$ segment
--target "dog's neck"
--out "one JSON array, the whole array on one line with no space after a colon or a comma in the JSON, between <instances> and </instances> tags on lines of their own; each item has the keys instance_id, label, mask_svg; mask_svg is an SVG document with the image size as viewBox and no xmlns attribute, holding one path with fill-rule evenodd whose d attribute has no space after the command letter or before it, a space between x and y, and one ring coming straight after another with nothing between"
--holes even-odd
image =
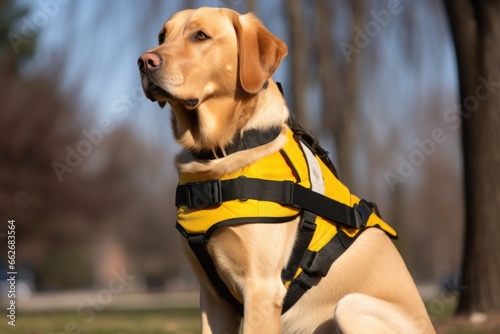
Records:
<instances>
[{"instance_id":1,"label":"dog's neck","mask_svg":"<svg viewBox=\"0 0 500 334\"><path fill-rule=\"evenodd\" d=\"M230 97L226 100L222 98L217 98L212 101L208 100L196 111L198 115L197 122L198 127L195 131L185 131L182 137L177 137L178 142L186 149L178 155L176 162L180 172L195 173L208 172L216 176L226 174L240 169L262 157L279 150L286 141L286 122L289 116L289 111L275 81L269 80L269 85L250 99L229 103ZM235 139L244 137L246 132L250 131L262 133L271 136L271 140L264 140L256 145L252 145L244 150L236 150L237 152L230 154L221 154L225 148L233 144ZM201 152L212 152L218 159L200 160L195 158ZM226 115L227 119L219 120L220 124L211 124L212 115ZM272 129L280 129L280 134ZM220 108L233 108L228 111Z\"/></svg>"},{"instance_id":2,"label":"dog's neck","mask_svg":"<svg viewBox=\"0 0 500 334\"><path fill-rule=\"evenodd\" d=\"M281 132L281 127L274 127L261 130L255 129L251 129L239 134L238 132L232 142L224 147L215 150L191 151L194 157L199 160L212 160L228 156L237 152L247 150L261 146L271 142L279 136Z\"/></svg>"},{"instance_id":3,"label":"dog's neck","mask_svg":"<svg viewBox=\"0 0 500 334\"><path fill-rule=\"evenodd\" d=\"M279 128L288 119L289 113L278 87L274 81L270 80L268 84L257 94L245 96L235 101L234 96L217 95L207 99L195 110L188 110L181 104L172 104L173 116L172 121L175 137L181 146L193 152L195 156L207 156L207 152L213 152L216 157L222 157L234 152L228 152L227 149L234 145L236 141L244 137L244 133L250 131L262 132L266 134L273 129ZM182 124L187 124L186 128L181 128ZM263 140L262 144L267 143Z\"/></svg>"}]
</instances>

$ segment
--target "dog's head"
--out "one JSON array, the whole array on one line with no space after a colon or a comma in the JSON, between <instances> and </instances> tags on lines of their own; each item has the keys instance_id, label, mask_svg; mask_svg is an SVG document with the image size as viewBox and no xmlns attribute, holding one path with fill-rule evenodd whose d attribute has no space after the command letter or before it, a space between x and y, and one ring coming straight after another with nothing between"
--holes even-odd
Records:
<instances>
[{"instance_id":1,"label":"dog's head","mask_svg":"<svg viewBox=\"0 0 500 334\"><path fill-rule=\"evenodd\" d=\"M148 98L159 103L163 107L167 102L171 105L173 113L172 123L176 139L187 148L196 150L212 148L230 140L228 133L241 130L241 124L250 118L256 98L263 89L287 52L286 45L278 38L268 31L260 21L252 14L241 15L232 10L219 8L202 8L195 10L184 10L173 15L165 24L159 34L159 45L141 55L138 61L144 92Z\"/></svg>"}]
</instances>

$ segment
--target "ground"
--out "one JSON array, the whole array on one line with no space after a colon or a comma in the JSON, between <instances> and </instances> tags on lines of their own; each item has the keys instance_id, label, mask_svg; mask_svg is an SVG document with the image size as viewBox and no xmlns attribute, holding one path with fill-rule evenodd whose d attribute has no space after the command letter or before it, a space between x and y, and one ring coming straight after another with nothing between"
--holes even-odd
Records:
<instances>
[{"instance_id":1,"label":"ground","mask_svg":"<svg viewBox=\"0 0 500 334\"><path fill-rule=\"evenodd\" d=\"M92 334L135 334L139 333L150 334L194 334L200 332L200 326L199 311L195 309L170 310L136 311L104 311L97 314L93 320L86 322L89 318L80 316L74 313L32 313L22 314L17 317L15 327L9 326L5 320L0 323L0 333L5 334L17 333L28 334L75 334L79 333Z\"/></svg>"},{"instance_id":2,"label":"ground","mask_svg":"<svg viewBox=\"0 0 500 334\"><path fill-rule=\"evenodd\" d=\"M104 311L97 314L93 320L87 323L86 318L73 313L64 312L44 313L30 313L19 315L16 321L16 327L9 326L5 320L0 323L0 333L9 334L19 333L26 334L74 334L78 333L93 334L135 334L139 333L148 334L195 334L200 333L200 326L199 311L195 309L181 309L175 310L170 309L166 310L116 311ZM439 334L495 334L500 333L500 315L488 320L480 325L473 325L465 318L451 318L436 320L436 328Z\"/></svg>"},{"instance_id":3,"label":"ground","mask_svg":"<svg viewBox=\"0 0 500 334\"><path fill-rule=\"evenodd\" d=\"M87 300L98 300L105 296L95 291L84 291L80 292L36 294L28 300L19 300L22 310L17 310L15 327L8 325L8 318L4 316L0 324L0 334L7 334L133 334L200 334L200 315L197 307L199 297L197 292L187 293L126 294L113 296L105 305L95 304L89 304ZM426 304L438 334L500 334L500 314L485 317L480 315L474 317L475 324L470 321L471 317L452 317L458 299L454 293L442 293L434 298L428 298Z\"/></svg>"},{"instance_id":4,"label":"ground","mask_svg":"<svg viewBox=\"0 0 500 334\"><path fill-rule=\"evenodd\" d=\"M471 317L458 316L436 321L435 324L437 332L441 334L500 334L500 314L496 315L492 315L488 317L481 322L475 324L471 322ZM476 321L478 321L481 316L478 316Z\"/></svg>"}]
</instances>

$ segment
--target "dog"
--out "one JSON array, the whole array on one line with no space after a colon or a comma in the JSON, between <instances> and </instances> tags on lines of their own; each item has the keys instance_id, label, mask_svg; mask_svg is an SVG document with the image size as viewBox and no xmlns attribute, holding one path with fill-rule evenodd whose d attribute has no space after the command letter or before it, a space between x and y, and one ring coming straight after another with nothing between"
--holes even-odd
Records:
<instances>
[{"instance_id":1,"label":"dog","mask_svg":"<svg viewBox=\"0 0 500 334\"><path fill-rule=\"evenodd\" d=\"M311 150L317 156L309 160L304 171L317 169L335 175L326 158L315 141L308 136L298 144L293 139L306 133L292 122L280 88L271 77L287 53L284 42L267 30L258 18L251 13L242 15L230 9L206 7L194 10L183 10L173 15L159 32L159 45L141 55L138 61L145 96L162 107L168 103L171 108L171 124L175 138L184 150L175 158L180 178L177 191L178 227L186 238L182 238L185 251L200 281L200 300L202 333L359 333L435 333L413 280L390 238L390 228L364 228L362 233L313 214L313 220L327 222L326 226L351 243L326 269L318 270L325 277L307 276L315 280L305 289L306 281L296 285L303 290L299 298L288 305L287 294L302 272L307 274L305 267L291 272L291 285L284 284L284 272L299 247L307 254L317 255L320 251L298 245L299 231L305 220L305 211L291 204L264 202L255 195L249 199L244 193L230 199L223 199L231 182L247 185L252 176L263 173L276 174L274 181L257 180L252 191L259 193L269 184L279 184L306 192L312 210L324 210L314 202L322 196L311 193L329 193L330 182L311 174L307 191L294 184L297 175L282 177L292 180L280 182L281 170L292 162L274 163L270 157L284 156L288 149L299 153L288 159L305 159ZM261 222L260 218L234 219L232 215L245 210L247 206L258 205L268 215L281 215L269 218L273 223ZM348 190L333 177L335 185L348 197L339 200L353 212L361 208L361 202L351 203ZM202 226L200 232L190 231L190 223L196 221L202 224L212 219L226 222L216 228ZM360 225L377 219L376 227L383 225L373 207L363 202L370 210ZM225 205L235 205L222 213L216 209ZM352 230L356 237L351 239Z\"/></svg>"}]
</instances>

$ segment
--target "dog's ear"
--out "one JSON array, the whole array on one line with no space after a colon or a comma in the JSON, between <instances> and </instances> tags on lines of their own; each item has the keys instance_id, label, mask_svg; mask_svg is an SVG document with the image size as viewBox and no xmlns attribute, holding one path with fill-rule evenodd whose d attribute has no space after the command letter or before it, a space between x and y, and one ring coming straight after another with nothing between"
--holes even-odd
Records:
<instances>
[{"instance_id":1,"label":"dog's ear","mask_svg":"<svg viewBox=\"0 0 500 334\"><path fill-rule=\"evenodd\" d=\"M254 14L250 13L245 15L233 15L233 22L236 32L238 40L239 58L239 78L242 88L249 93L256 93L261 90L264 85L277 68L281 61L287 55L287 48L285 43L280 39L267 30L260 20Z\"/></svg>"}]
</instances>

